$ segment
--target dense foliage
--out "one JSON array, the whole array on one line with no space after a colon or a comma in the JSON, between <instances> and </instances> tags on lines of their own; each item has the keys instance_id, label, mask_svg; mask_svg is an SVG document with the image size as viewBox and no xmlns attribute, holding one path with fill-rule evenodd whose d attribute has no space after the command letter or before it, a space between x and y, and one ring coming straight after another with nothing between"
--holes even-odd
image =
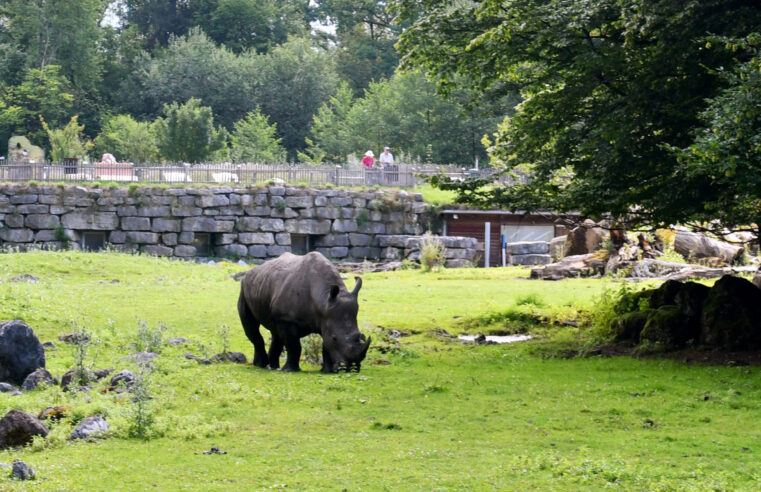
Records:
<instances>
[{"instance_id":1,"label":"dense foliage","mask_svg":"<svg viewBox=\"0 0 761 492\"><path fill-rule=\"evenodd\" d=\"M531 174L530 182L509 188L488 187L483 180L459 186L462 201L512 208L574 210L593 216L607 215L655 225L686 221L702 221L719 216L727 227L748 223L760 197L758 162L744 158L758 137L757 126L744 133L738 126L753 126L757 107L752 89L758 66L752 60L758 44L733 42L761 29L761 5L744 0L564 1L523 0L470 2L397 0L393 3L402 19L415 24L401 36L402 65L409 68L425 67L442 89L451 91L465 83L482 94L519 90L523 100L514 115L503 122L492 145L492 158L506 173ZM721 170L728 164L721 152L743 162L737 169Z\"/></svg>"},{"instance_id":2,"label":"dense foliage","mask_svg":"<svg viewBox=\"0 0 761 492\"><path fill-rule=\"evenodd\" d=\"M280 161L329 155L332 162L345 163L349 154L360 155L370 147L379 153L383 145L391 145L396 155L415 162L433 157L436 162L467 165L487 155L480 141L483 133L496 131L496 118L474 126L473 110L460 99L447 102L422 78L412 84L394 80L398 59L394 46L404 25L395 23L383 0L326 0L318 2L302 0L70 0L66 2L8 0L0 4L0 150L11 135L25 135L35 144L50 150L51 144L39 121L41 115L52 130L60 129L76 114L87 138L97 143L90 155L95 160L108 151L124 161L141 162L175 161L181 153L167 151L184 143L159 142L159 134L152 130L166 105L183 105L196 98L199 107L210 108L214 125L231 134L252 112L259 111L275 131L274 138L285 151L262 148L241 153L228 138L216 152L201 152L203 160L277 156ZM348 105L371 112L366 119L378 120L382 113L390 114L380 131L376 120L371 127L335 119L327 129L325 117L315 121L321 107L336 97L345 97L338 89L342 82L350 88ZM321 144L346 130L351 131L340 146ZM465 148L457 144L461 139L476 143ZM189 150L193 162L200 157L196 150ZM383 104L376 101L382 86ZM409 135L410 125L415 127L414 137ZM437 116L446 107L446 117Z\"/></svg>"}]
</instances>

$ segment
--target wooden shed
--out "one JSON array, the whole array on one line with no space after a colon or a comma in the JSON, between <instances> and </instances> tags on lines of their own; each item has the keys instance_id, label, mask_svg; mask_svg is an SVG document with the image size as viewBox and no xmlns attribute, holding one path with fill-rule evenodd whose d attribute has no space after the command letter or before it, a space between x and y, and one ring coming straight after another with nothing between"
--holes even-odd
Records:
<instances>
[{"instance_id":1,"label":"wooden shed","mask_svg":"<svg viewBox=\"0 0 761 492\"><path fill-rule=\"evenodd\" d=\"M579 220L578 214L565 214L561 215L549 212L541 212L527 213L519 211L513 212L501 210L469 210L447 209L441 212L444 236L460 236L477 238L479 253L479 266L501 266L502 248L503 235L507 243L530 241L544 241L549 242L554 237L566 235L574 223ZM489 248L485 247L488 242Z\"/></svg>"}]
</instances>

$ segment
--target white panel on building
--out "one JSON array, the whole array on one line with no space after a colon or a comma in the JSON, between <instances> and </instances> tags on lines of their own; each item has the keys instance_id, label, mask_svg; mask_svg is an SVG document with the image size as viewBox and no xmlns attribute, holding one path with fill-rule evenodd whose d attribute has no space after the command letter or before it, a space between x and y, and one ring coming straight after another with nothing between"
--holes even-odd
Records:
<instances>
[{"instance_id":1,"label":"white panel on building","mask_svg":"<svg viewBox=\"0 0 761 492\"><path fill-rule=\"evenodd\" d=\"M554 225L501 225L501 234L506 236L506 243L523 242L548 242L554 238Z\"/></svg>"}]
</instances>

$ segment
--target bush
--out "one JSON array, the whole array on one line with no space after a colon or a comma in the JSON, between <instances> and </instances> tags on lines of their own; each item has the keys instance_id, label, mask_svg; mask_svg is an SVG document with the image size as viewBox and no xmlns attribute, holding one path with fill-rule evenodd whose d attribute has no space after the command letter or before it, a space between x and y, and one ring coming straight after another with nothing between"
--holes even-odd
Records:
<instances>
[{"instance_id":1,"label":"bush","mask_svg":"<svg viewBox=\"0 0 761 492\"><path fill-rule=\"evenodd\" d=\"M442 267L445 262L445 248L439 237L433 235L429 232L427 232L420 241L420 261L423 272L427 272Z\"/></svg>"}]
</instances>

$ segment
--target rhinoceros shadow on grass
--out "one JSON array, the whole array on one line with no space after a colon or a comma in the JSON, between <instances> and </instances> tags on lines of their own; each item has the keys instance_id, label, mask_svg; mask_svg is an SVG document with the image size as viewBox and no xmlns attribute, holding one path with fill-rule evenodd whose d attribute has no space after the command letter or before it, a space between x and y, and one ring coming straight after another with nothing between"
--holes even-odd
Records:
<instances>
[{"instance_id":1,"label":"rhinoceros shadow on grass","mask_svg":"<svg viewBox=\"0 0 761 492\"><path fill-rule=\"evenodd\" d=\"M356 285L351 293L347 290L335 266L320 253L312 252L302 256L286 253L246 272L241 281L241 290L238 302L239 315L246 335L254 346L253 364L258 367L275 369L279 368L279 359L284 347L288 352L282 371L300 371L299 360L301 353L301 338L312 333L320 334L322 338L323 372L358 371L370 345L370 339L361 334L357 326L358 294L362 284L361 278L356 278ZM268 353L259 329L261 324L271 332L271 344Z\"/></svg>"}]
</instances>

